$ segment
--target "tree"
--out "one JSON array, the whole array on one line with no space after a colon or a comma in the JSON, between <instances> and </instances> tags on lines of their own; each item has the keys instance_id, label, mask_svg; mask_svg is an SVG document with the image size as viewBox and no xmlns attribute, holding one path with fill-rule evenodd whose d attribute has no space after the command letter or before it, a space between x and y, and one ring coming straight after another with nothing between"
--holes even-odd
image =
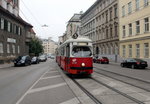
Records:
<instances>
[{"instance_id":1,"label":"tree","mask_svg":"<svg viewBox=\"0 0 150 104\"><path fill-rule=\"evenodd\" d=\"M40 53L43 53L43 49L42 42L39 38L33 38L29 44L29 54L32 55L39 56Z\"/></svg>"}]
</instances>

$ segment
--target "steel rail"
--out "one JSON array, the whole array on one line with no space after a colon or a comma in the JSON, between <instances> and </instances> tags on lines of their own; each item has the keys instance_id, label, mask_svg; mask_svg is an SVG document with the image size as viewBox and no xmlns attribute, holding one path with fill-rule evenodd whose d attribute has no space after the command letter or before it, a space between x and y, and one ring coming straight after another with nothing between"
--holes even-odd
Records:
<instances>
[{"instance_id":1,"label":"steel rail","mask_svg":"<svg viewBox=\"0 0 150 104\"><path fill-rule=\"evenodd\" d=\"M120 94L125 97L137 103L138 104L145 104L145 103L137 99L126 94L108 85L98 80L91 77L91 79L104 86L118 93L119 94Z\"/></svg>"},{"instance_id":2,"label":"steel rail","mask_svg":"<svg viewBox=\"0 0 150 104\"><path fill-rule=\"evenodd\" d=\"M105 70L97 67L92 67L98 69L99 69L103 71L111 73L122 76L132 79L146 83L150 84L150 82L148 81L136 78L125 75L124 75L110 71Z\"/></svg>"},{"instance_id":3,"label":"steel rail","mask_svg":"<svg viewBox=\"0 0 150 104\"><path fill-rule=\"evenodd\" d=\"M87 90L80 84L74 79L72 77L72 80L84 93L92 99L95 103L96 104L103 104L95 97Z\"/></svg>"},{"instance_id":4,"label":"steel rail","mask_svg":"<svg viewBox=\"0 0 150 104\"><path fill-rule=\"evenodd\" d=\"M114 77L105 74L100 72L102 72L94 71L94 72L119 81L128 84L128 85L134 86L134 87L137 87L137 88L147 91L147 92L150 92L150 90L128 82L124 81L120 79L114 78ZM123 77L120 74L119 76ZM132 80L135 80L135 79L132 79ZM113 74L110 72L111 74ZM123 76L124 77L124 76ZM139 81L139 80L138 81Z\"/></svg>"}]
</instances>

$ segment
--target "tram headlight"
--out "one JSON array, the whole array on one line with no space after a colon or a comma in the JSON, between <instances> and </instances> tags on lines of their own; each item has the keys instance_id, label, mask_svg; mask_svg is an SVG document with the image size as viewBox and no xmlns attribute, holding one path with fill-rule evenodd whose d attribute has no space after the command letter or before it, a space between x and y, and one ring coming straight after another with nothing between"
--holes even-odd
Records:
<instances>
[{"instance_id":1,"label":"tram headlight","mask_svg":"<svg viewBox=\"0 0 150 104\"><path fill-rule=\"evenodd\" d=\"M81 66L84 67L85 65L85 63L82 63Z\"/></svg>"}]
</instances>

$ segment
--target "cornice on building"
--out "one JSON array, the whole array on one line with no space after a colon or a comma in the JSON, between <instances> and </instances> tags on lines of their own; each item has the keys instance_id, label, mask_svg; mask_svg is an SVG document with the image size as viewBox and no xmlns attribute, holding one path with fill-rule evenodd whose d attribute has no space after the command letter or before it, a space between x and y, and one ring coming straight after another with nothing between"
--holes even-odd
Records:
<instances>
[{"instance_id":1,"label":"cornice on building","mask_svg":"<svg viewBox=\"0 0 150 104\"><path fill-rule=\"evenodd\" d=\"M5 10L1 5L0 8L0 12L15 20L22 24L23 24L32 28L33 26L25 21L20 17L16 17L15 15L11 13L7 10Z\"/></svg>"},{"instance_id":2,"label":"cornice on building","mask_svg":"<svg viewBox=\"0 0 150 104\"><path fill-rule=\"evenodd\" d=\"M128 42L137 41L145 40L150 39L150 36L146 36L144 37L139 37L131 39L121 40L120 39L120 43Z\"/></svg>"}]
</instances>

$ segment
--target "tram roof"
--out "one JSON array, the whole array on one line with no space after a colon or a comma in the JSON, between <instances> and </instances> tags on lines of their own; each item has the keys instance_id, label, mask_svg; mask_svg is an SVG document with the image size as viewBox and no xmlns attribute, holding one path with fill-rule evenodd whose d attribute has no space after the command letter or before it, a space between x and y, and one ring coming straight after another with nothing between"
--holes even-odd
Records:
<instances>
[{"instance_id":1,"label":"tram roof","mask_svg":"<svg viewBox=\"0 0 150 104\"><path fill-rule=\"evenodd\" d=\"M71 38L65 41L60 47L68 43L75 42L92 42L92 40L87 38L81 37L80 37L76 39Z\"/></svg>"},{"instance_id":2,"label":"tram roof","mask_svg":"<svg viewBox=\"0 0 150 104\"><path fill-rule=\"evenodd\" d=\"M80 38L75 39L71 38L65 41L64 44L74 42L91 42L93 41L87 38L80 37Z\"/></svg>"}]
</instances>

